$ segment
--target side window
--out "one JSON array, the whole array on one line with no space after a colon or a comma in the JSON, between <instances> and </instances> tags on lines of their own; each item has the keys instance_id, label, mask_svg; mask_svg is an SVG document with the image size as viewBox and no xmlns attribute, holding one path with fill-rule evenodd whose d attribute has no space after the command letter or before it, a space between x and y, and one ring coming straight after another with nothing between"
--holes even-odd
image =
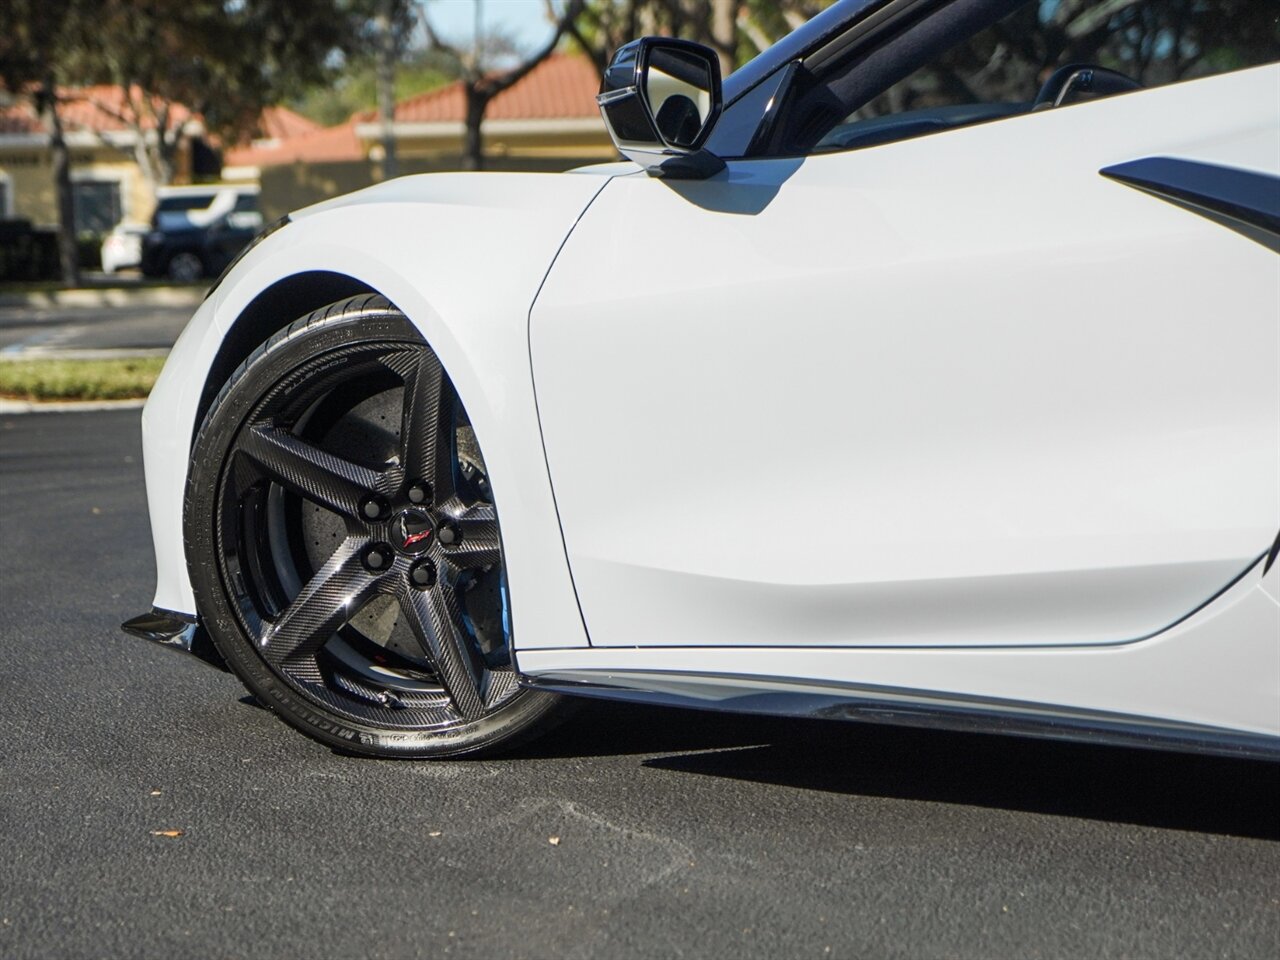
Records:
<instances>
[{"instance_id":1,"label":"side window","mask_svg":"<svg viewBox=\"0 0 1280 960\"><path fill-rule=\"evenodd\" d=\"M1274 3L1256 0L1028 0L1000 20L990 17L960 42L925 18L906 33L917 35L914 43L902 43L898 72L884 64L863 71L872 82L859 81L859 68L900 44L902 37L885 40L884 49L830 68L814 87L823 96L809 98L827 110L825 123L808 122L787 152L821 152L862 148L971 124L1021 115L1034 109L1049 109L1154 86L1253 66L1280 59L1280 21ZM992 9L1010 8L995 0Z\"/></svg>"},{"instance_id":2,"label":"side window","mask_svg":"<svg viewBox=\"0 0 1280 960\"><path fill-rule=\"evenodd\" d=\"M163 213L176 213L208 208L214 197L213 193L207 194L195 194L166 197L158 201L157 211Z\"/></svg>"},{"instance_id":3,"label":"side window","mask_svg":"<svg viewBox=\"0 0 1280 960\"><path fill-rule=\"evenodd\" d=\"M237 194L232 211L227 218L228 225L237 230L259 231L263 225L263 219L259 209L258 194L241 193Z\"/></svg>"},{"instance_id":4,"label":"side window","mask_svg":"<svg viewBox=\"0 0 1280 960\"><path fill-rule=\"evenodd\" d=\"M192 193L163 197L159 199L153 218L153 227L163 231L178 231L190 229L202 211L206 211L216 196L212 193Z\"/></svg>"}]
</instances>

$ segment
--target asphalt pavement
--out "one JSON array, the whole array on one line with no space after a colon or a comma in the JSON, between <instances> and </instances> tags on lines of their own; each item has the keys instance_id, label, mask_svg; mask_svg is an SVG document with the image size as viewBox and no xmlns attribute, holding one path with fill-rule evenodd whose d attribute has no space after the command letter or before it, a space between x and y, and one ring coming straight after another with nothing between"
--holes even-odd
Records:
<instances>
[{"instance_id":1,"label":"asphalt pavement","mask_svg":"<svg viewBox=\"0 0 1280 960\"><path fill-rule=\"evenodd\" d=\"M154 574L143 492L137 411L0 416L0 786L0 957L38 957L983 957L1275 957L1280 937L1280 765L1035 741L587 704L575 720L510 757L454 762L367 761L337 755L293 732L249 700L233 678L119 633L118 622L149 607Z\"/></svg>"},{"instance_id":2,"label":"asphalt pavement","mask_svg":"<svg viewBox=\"0 0 1280 960\"><path fill-rule=\"evenodd\" d=\"M13 305L0 307L0 355L11 356L18 354L29 356L63 350L124 350L133 351L168 350L195 311L192 305L63 305L55 304L47 306Z\"/></svg>"}]
</instances>

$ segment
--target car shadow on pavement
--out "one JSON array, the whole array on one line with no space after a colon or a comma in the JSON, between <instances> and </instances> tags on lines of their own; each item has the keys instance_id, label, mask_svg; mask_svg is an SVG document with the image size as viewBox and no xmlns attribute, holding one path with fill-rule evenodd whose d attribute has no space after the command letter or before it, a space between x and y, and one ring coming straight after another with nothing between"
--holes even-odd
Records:
<instances>
[{"instance_id":1,"label":"car shadow on pavement","mask_svg":"<svg viewBox=\"0 0 1280 960\"><path fill-rule=\"evenodd\" d=\"M912 729L871 724L730 715L590 702L567 724L518 752L523 758L649 754L641 763L647 768L808 790L974 806L1275 840L1280 840L1280 764L1206 756L991 735Z\"/></svg>"}]
</instances>

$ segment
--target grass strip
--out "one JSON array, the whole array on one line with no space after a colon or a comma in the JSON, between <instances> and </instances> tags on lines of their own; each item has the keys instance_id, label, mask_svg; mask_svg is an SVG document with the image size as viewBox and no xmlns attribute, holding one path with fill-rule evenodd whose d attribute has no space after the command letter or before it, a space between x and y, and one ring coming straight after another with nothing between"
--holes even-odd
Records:
<instances>
[{"instance_id":1,"label":"grass strip","mask_svg":"<svg viewBox=\"0 0 1280 960\"><path fill-rule=\"evenodd\" d=\"M145 398L153 387L165 361L163 356L99 359L66 359L46 358L0 362L0 397L34 401L109 400Z\"/></svg>"}]
</instances>

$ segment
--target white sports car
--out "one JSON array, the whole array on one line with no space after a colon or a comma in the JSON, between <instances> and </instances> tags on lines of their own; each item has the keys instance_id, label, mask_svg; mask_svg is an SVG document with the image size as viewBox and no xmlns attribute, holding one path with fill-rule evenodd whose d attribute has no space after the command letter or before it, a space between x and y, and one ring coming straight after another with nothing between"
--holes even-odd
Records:
<instances>
[{"instance_id":1,"label":"white sports car","mask_svg":"<svg viewBox=\"0 0 1280 960\"><path fill-rule=\"evenodd\" d=\"M618 50L598 101L625 162L556 175L454 174L401 178L300 211L264 234L227 271L178 341L143 416L147 484L159 577L153 609L125 629L229 667L280 718L329 745L373 756L449 756L505 745L547 724L574 693L718 709L930 725L1280 758L1280 69L1274 4L1237 0L952 0L841 0L722 81L714 52L689 42L646 37Z\"/></svg>"}]
</instances>

